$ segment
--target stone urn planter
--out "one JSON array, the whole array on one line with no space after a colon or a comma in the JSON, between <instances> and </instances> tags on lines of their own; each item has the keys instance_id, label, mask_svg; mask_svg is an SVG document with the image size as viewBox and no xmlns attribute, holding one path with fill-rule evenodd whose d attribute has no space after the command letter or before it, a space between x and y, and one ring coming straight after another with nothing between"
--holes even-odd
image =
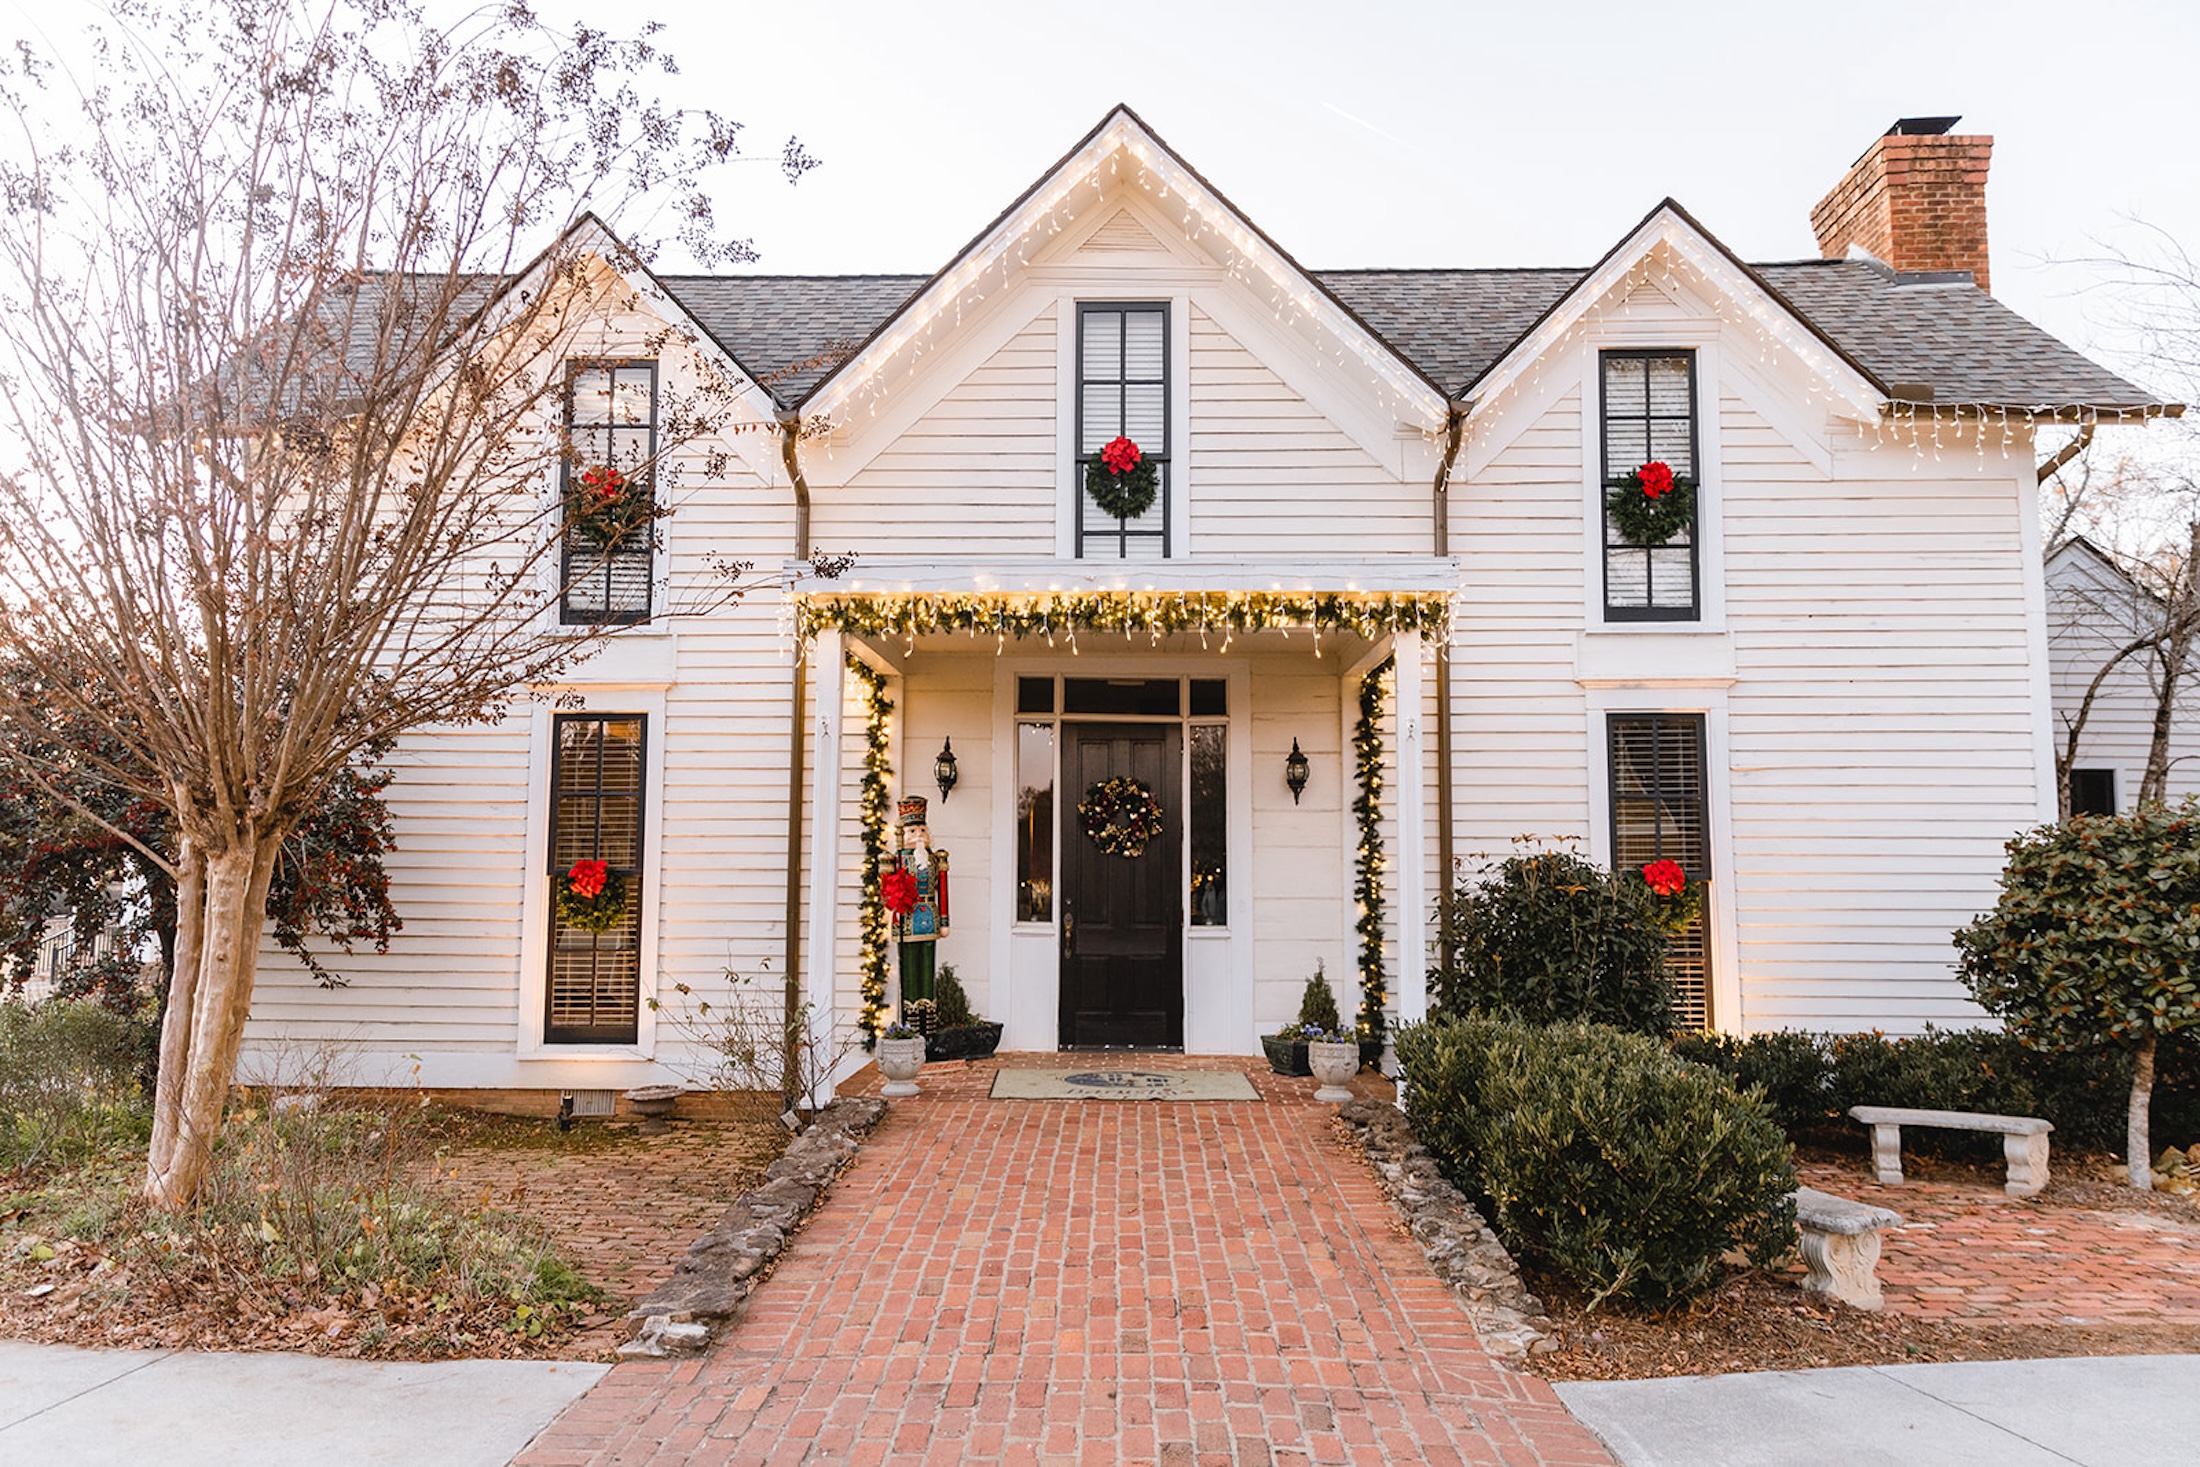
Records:
<instances>
[{"instance_id":1,"label":"stone urn planter","mask_svg":"<svg viewBox=\"0 0 2200 1467\"><path fill-rule=\"evenodd\" d=\"M1319 1083L1315 1098L1325 1103L1345 1103L1355 1098L1348 1086L1349 1082L1359 1070L1361 1061L1360 1046L1356 1041L1335 1042L1315 1041L1308 1044L1308 1061L1313 1075Z\"/></svg>"},{"instance_id":2,"label":"stone urn planter","mask_svg":"<svg viewBox=\"0 0 2200 1467\"><path fill-rule=\"evenodd\" d=\"M876 1058L880 1071L888 1080L881 1093L888 1097L899 1098L917 1095L920 1091L914 1082L926 1061L926 1039L921 1035L904 1038L880 1038L876 1048Z\"/></svg>"},{"instance_id":3,"label":"stone urn planter","mask_svg":"<svg viewBox=\"0 0 2200 1467\"><path fill-rule=\"evenodd\" d=\"M673 1113L683 1089L680 1085L665 1084L634 1088L624 1093L633 1113L641 1119L640 1131L644 1134L661 1134L667 1131L669 1118Z\"/></svg>"}]
</instances>

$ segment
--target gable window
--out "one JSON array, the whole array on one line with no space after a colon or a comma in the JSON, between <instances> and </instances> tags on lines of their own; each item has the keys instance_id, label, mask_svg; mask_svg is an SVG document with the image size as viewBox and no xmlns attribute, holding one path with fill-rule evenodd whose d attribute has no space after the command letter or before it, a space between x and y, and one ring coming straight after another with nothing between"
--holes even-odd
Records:
<instances>
[{"instance_id":1,"label":"gable window","mask_svg":"<svg viewBox=\"0 0 2200 1467\"><path fill-rule=\"evenodd\" d=\"M1078 310L1078 369L1075 544L1078 557L1133 559L1171 555L1168 526L1171 486L1168 362L1169 308L1165 303L1139 304L1080 303ZM1086 490L1087 476L1103 448L1118 436L1130 439L1157 470L1158 484L1152 503L1136 516L1110 515Z\"/></svg>"},{"instance_id":2,"label":"gable window","mask_svg":"<svg viewBox=\"0 0 2200 1467\"><path fill-rule=\"evenodd\" d=\"M1708 820L1704 724L1701 714L1610 714L1608 722L1613 868L1618 873L1634 872L1657 860L1677 861L1692 883L1709 880ZM1670 935L1665 970L1674 987L1676 1027L1699 1030L1709 1027L1710 970L1705 901L1686 925Z\"/></svg>"},{"instance_id":3,"label":"gable window","mask_svg":"<svg viewBox=\"0 0 2200 1467\"><path fill-rule=\"evenodd\" d=\"M544 1037L547 1044L635 1043L638 1035L642 831L646 719L640 715L558 715L554 721L551 804L550 875L554 894L579 862L601 861L625 897L623 913L603 932L561 914L555 898L550 905L551 936Z\"/></svg>"},{"instance_id":4,"label":"gable window","mask_svg":"<svg viewBox=\"0 0 2200 1467\"><path fill-rule=\"evenodd\" d=\"M1694 353L1685 352L1604 351L1601 355L1602 486L1653 461L1665 463L1676 477L1698 480L1698 439ZM1631 543L1613 523L1609 508L1602 508L1605 613L1608 620L1695 620L1700 616L1699 561L1701 498L1691 522L1654 547ZM1600 488L1600 506L1611 491Z\"/></svg>"},{"instance_id":5,"label":"gable window","mask_svg":"<svg viewBox=\"0 0 2200 1467\"><path fill-rule=\"evenodd\" d=\"M608 470L627 493L649 497L657 443L657 363L645 360L574 363L569 370L565 402L566 451L559 481L566 517L563 537L561 619L564 624L633 624L648 620L651 610L654 522L646 510L618 516L612 523L626 526L612 539L583 519L584 499L591 491L585 479L602 483Z\"/></svg>"}]
</instances>

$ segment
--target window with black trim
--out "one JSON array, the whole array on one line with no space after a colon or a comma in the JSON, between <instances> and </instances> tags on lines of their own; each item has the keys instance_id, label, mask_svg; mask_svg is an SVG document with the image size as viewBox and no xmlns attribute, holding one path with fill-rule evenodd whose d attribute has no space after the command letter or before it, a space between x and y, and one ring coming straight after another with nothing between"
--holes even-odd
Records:
<instances>
[{"instance_id":1,"label":"window with black trim","mask_svg":"<svg viewBox=\"0 0 2200 1467\"><path fill-rule=\"evenodd\" d=\"M1664 462L1677 480L1697 481L1699 458L1694 352L1616 350L1601 352L1602 528L1605 617L1609 620L1694 620L1700 618L1699 551L1701 516L1700 490L1689 490L1694 507L1679 527L1650 544L1638 533L1633 539L1616 520L1610 503L1618 481L1629 481L1645 463Z\"/></svg>"},{"instance_id":2,"label":"window with black trim","mask_svg":"<svg viewBox=\"0 0 2200 1467\"><path fill-rule=\"evenodd\" d=\"M1613 870L1624 875L1662 859L1677 861L1690 883L1709 883L1708 809L1704 718L1699 714L1609 714L1608 720ZM1689 922L1670 936L1665 968L1675 990L1675 1024L1682 1029L1707 1029L1710 1021L1710 970L1705 899Z\"/></svg>"},{"instance_id":3,"label":"window with black trim","mask_svg":"<svg viewBox=\"0 0 2200 1467\"><path fill-rule=\"evenodd\" d=\"M2069 772L2070 815L2117 815L2116 771L2112 768L2072 768Z\"/></svg>"},{"instance_id":4,"label":"window with black trim","mask_svg":"<svg viewBox=\"0 0 2200 1467\"><path fill-rule=\"evenodd\" d=\"M639 715L558 715L554 720L550 850L551 934L544 1037L549 1044L634 1043L638 1036L640 923L646 719ZM603 862L603 887L587 906L559 898L573 883L576 865Z\"/></svg>"},{"instance_id":5,"label":"window with black trim","mask_svg":"<svg viewBox=\"0 0 2200 1467\"><path fill-rule=\"evenodd\" d=\"M654 360L575 362L569 366L564 410L566 447L560 478L566 521L563 534L561 619L564 624L632 624L647 621L651 612L655 526L652 470L658 447L658 369Z\"/></svg>"},{"instance_id":6,"label":"window with black trim","mask_svg":"<svg viewBox=\"0 0 2200 1467\"><path fill-rule=\"evenodd\" d=\"M1171 555L1169 524L1171 485L1169 390L1169 306L1165 303L1080 303L1078 310L1078 364L1075 546L1078 557L1139 558ZM1087 485L1103 448L1119 436L1130 439L1158 473L1152 501L1136 515L1112 514L1095 500Z\"/></svg>"}]
</instances>

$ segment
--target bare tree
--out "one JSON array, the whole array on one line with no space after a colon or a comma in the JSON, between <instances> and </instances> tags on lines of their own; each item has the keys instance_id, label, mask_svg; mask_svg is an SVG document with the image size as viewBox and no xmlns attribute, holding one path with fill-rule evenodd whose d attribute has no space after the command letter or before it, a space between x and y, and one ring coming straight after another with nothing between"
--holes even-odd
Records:
<instances>
[{"instance_id":1,"label":"bare tree","mask_svg":"<svg viewBox=\"0 0 2200 1467\"><path fill-rule=\"evenodd\" d=\"M559 625L560 595L578 568L564 491L566 362L589 355L636 302L625 271L651 251L610 240L584 213L636 200L673 213L675 238L706 265L749 253L720 237L698 180L736 155L736 124L667 111L641 90L671 65L650 39L552 31L515 2L436 29L400 0L215 0L200 5L121 0L92 26L88 64L76 73L27 44L0 95L13 131L0 182L0 453L0 650L51 670L48 695L124 753L73 752L116 788L169 810L174 849L141 853L170 874L178 896L177 934L145 1191L159 1205L186 1205L201 1181L236 1068L279 845L357 753L418 726L494 720L518 688L553 681L614 627ZM631 467L649 491L621 533L629 546L677 499L680 448L715 436L743 384L704 375L661 409L657 459ZM0 695L0 730L52 730L47 705ZM731 569L674 588L693 607L739 593ZM811 162L792 142L781 161L791 179Z\"/></svg>"}]
</instances>

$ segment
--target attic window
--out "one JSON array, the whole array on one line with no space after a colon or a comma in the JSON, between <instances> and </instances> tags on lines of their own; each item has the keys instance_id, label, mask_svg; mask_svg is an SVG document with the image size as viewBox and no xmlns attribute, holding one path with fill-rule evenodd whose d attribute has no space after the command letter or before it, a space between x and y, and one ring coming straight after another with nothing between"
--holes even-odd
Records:
<instances>
[{"instance_id":1,"label":"attic window","mask_svg":"<svg viewBox=\"0 0 2200 1467\"><path fill-rule=\"evenodd\" d=\"M1080 303L1078 310L1078 370L1077 443L1072 486L1075 504L1076 554L1081 557L1132 559L1167 558L1171 553L1169 533L1171 478L1169 399L1169 307L1164 303ZM1146 510L1132 518L1109 515L1084 489L1089 467L1105 445L1119 436L1131 439L1159 472L1158 490Z\"/></svg>"},{"instance_id":2,"label":"attic window","mask_svg":"<svg viewBox=\"0 0 2200 1467\"><path fill-rule=\"evenodd\" d=\"M560 476L561 495L567 508L567 527L563 538L561 618L564 624L628 624L648 621L651 609L654 527L648 514L630 517L623 532L606 544L606 532L591 533L582 525L579 511L585 478L610 472L648 496L657 446L657 364L653 361L577 361L569 367L565 407L566 453Z\"/></svg>"},{"instance_id":3,"label":"attic window","mask_svg":"<svg viewBox=\"0 0 2200 1467\"><path fill-rule=\"evenodd\" d=\"M1652 462L1664 462L1676 477L1699 480L1695 363L1693 352L1607 351L1601 354L1602 485ZM1613 525L1609 510L1600 513L1604 550L1604 596L1607 621L1696 620L1699 616L1698 563L1702 500L1697 498L1697 513L1689 524L1655 546L1632 543Z\"/></svg>"}]
</instances>

